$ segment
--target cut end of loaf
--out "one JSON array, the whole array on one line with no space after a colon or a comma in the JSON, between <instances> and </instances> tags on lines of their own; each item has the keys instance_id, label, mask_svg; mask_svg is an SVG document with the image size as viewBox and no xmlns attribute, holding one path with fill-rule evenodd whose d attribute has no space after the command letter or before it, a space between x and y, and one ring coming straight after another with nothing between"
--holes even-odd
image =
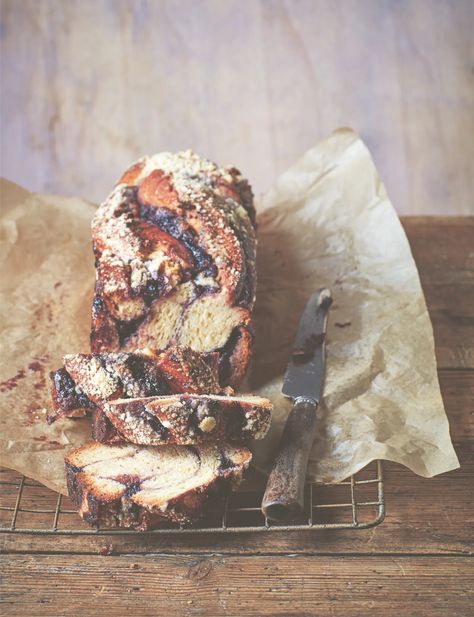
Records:
<instances>
[{"instance_id":1,"label":"cut end of loaf","mask_svg":"<svg viewBox=\"0 0 474 617\"><path fill-rule=\"evenodd\" d=\"M68 453L65 458L69 494L84 519L91 525L131 527L140 529L151 528L167 520L184 524L200 518L206 498L217 489L221 489L241 480L242 473L249 465L251 458L249 450L228 445L217 446L187 447L166 446L159 448L150 448L127 445L112 446L95 443L89 443Z\"/></svg>"}]
</instances>

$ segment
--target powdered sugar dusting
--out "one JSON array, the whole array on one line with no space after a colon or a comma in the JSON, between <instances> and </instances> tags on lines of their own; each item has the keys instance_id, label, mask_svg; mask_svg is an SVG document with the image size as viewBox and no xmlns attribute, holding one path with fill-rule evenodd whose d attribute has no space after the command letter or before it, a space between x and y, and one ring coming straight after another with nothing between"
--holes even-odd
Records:
<instances>
[{"instance_id":1,"label":"powdered sugar dusting","mask_svg":"<svg viewBox=\"0 0 474 617\"><path fill-rule=\"evenodd\" d=\"M190 149L176 153L164 152L141 158L136 164L144 164L139 177L144 178L157 169L162 171L172 179L174 187L181 199L186 200L197 199L210 191L219 180L232 183L234 179L228 169L219 167L214 163L206 159L202 159Z\"/></svg>"}]
</instances>

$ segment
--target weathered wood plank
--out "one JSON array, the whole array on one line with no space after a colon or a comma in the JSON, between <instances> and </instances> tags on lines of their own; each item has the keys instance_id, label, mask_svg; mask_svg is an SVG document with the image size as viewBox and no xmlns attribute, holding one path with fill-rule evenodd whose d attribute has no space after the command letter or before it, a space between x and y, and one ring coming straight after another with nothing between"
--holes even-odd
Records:
<instances>
[{"instance_id":1,"label":"weathered wood plank","mask_svg":"<svg viewBox=\"0 0 474 617\"><path fill-rule=\"evenodd\" d=\"M450 433L454 443L474 446L474 371L468 370L441 370L438 374L444 403L450 426Z\"/></svg>"},{"instance_id":2,"label":"weathered wood plank","mask_svg":"<svg viewBox=\"0 0 474 617\"><path fill-rule=\"evenodd\" d=\"M177 537L130 534L111 537L91 536L86 537L18 535L1 534L0 539L4 552L62 552L99 553L104 550L109 550L116 554L127 553L147 553L155 551L167 551L175 553L202 553L217 552L243 554L258 553L282 554L287 553L330 554L474 554L474 494L470 489L474 475L474 457L470 444L465 444L457 449L461 462L461 469L428 480L416 476L401 466L389 463L385 464L387 511L386 521L374 529L351 531L292 532L229 534L203 534ZM358 497L365 497L362 491Z\"/></svg>"},{"instance_id":3,"label":"weathered wood plank","mask_svg":"<svg viewBox=\"0 0 474 617\"><path fill-rule=\"evenodd\" d=\"M428 283L434 283L469 284L474 282L474 255L473 251L474 241L474 216L469 217L415 216L403 216L401 221L409 240L414 257L420 272L421 280Z\"/></svg>"},{"instance_id":4,"label":"weathered wood plank","mask_svg":"<svg viewBox=\"0 0 474 617\"><path fill-rule=\"evenodd\" d=\"M451 433L461 461L461 469L430 480L420 478L398 465L385 463L385 488L387 504L387 516L383 525L369 531L308 533L302 532L234 535L201 535L176 538L133 535L115 537L111 540L103 537L55 537L24 535L0 535L0 541L4 551L30 551L47 552L51 550L62 552L83 552L98 553L111 544L116 553L130 552L145 553L154 550L205 553L214 550L235 553L262 552L279 554L287 552L326 553L469 553L473 551L472 540L474 536L474 493L466 488L472 485L474 475L474 375L472 371L440 371L440 382L451 427ZM53 493L45 495L42 489L32 487L25 492L26 505L33 499L35 507L55 508L55 497ZM50 524L51 515L23 515L18 520L20 526L45 526ZM6 486L3 491L5 505L13 505L16 488ZM80 522L74 515L60 520L68 528L80 526ZM2 513L2 522L6 524L10 513Z\"/></svg>"},{"instance_id":5,"label":"weathered wood plank","mask_svg":"<svg viewBox=\"0 0 474 617\"><path fill-rule=\"evenodd\" d=\"M388 512L386 522L375 530L355 532L268 534L234 536L203 536L179 539L142 537L138 536L114 538L113 547L116 552L128 551L141 553L159 549L165 550L206 552L213 546L216 550L243 553L248 551L281 553L290 552L378 553L391 552L423 553L452 552L468 553L472 551L473 523L472 519L473 493L465 489L473 482L472 445L474 441L474 372L469 370L440 370L440 382L450 423L453 441L457 444L462 463L460 470L432 480L424 480L395 465L386 465L386 489ZM450 368L460 365L464 368L474 341L471 323L459 319L459 309L464 306L468 317L472 314L473 303L466 303L473 288L472 243L474 219L405 218L403 222L421 273L422 280L434 323L437 342L444 341L445 348L438 347L438 360L445 349L451 355L446 362ZM51 551L51 539L39 536L2 536L5 551ZM54 539L54 549L60 551L99 552L107 542L102 538L61 538ZM449 289L450 293L440 294L440 289Z\"/></svg>"},{"instance_id":6,"label":"weathered wood plank","mask_svg":"<svg viewBox=\"0 0 474 617\"><path fill-rule=\"evenodd\" d=\"M474 368L474 217L403 217L402 223L406 231L419 272L434 330L438 368Z\"/></svg>"},{"instance_id":7,"label":"weathered wood plank","mask_svg":"<svg viewBox=\"0 0 474 617\"><path fill-rule=\"evenodd\" d=\"M474 561L464 558L344 557L235 557L211 556L201 560L190 556L151 555L146 558L132 556L112 557L86 556L10 556L1 558L4 577L2 599L3 615L22 617L26 615L75 617L123 615L130 611L141 616L176 615L248 616L259 615L342 615L346 617L375 616L466 617L472 613Z\"/></svg>"}]
</instances>

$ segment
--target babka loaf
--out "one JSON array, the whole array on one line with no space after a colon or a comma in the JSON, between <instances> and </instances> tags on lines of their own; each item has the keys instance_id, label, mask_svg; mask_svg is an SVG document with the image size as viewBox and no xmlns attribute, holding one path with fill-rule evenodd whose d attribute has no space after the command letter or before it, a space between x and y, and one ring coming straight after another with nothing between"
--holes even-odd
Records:
<instances>
[{"instance_id":1,"label":"babka loaf","mask_svg":"<svg viewBox=\"0 0 474 617\"><path fill-rule=\"evenodd\" d=\"M112 401L104 404L93 415L93 438L104 443L112 443L123 441L141 445L183 444L187 445L225 441L242 441L248 439L262 439L268 431L271 419L272 405L269 400L255 396L238 396L234 397L213 395L179 394L171 396L163 396ZM109 420L108 424L103 415Z\"/></svg>"},{"instance_id":2,"label":"babka loaf","mask_svg":"<svg viewBox=\"0 0 474 617\"><path fill-rule=\"evenodd\" d=\"M62 416L73 416L82 415L95 409L98 403L120 398L143 397L186 392L220 394L231 390L221 388L218 381L218 375L215 358L212 354L205 356L186 348L172 347L162 351L148 349L140 350L134 353L120 352L66 355L63 360L64 367L51 373L52 386L51 390L54 412L48 419L49 424Z\"/></svg>"},{"instance_id":3,"label":"babka loaf","mask_svg":"<svg viewBox=\"0 0 474 617\"><path fill-rule=\"evenodd\" d=\"M254 302L256 281L255 266L255 215L251 188L236 169L219 167L188 151L175 154L163 153L141 159L123 174L114 190L98 209L92 223L93 244L96 261L96 285L92 311L91 348L92 352L115 351L132 351L145 347L164 348L171 343L188 346L200 353L218 352L220 381L224 385L238 386L247 369L251 356L252 328L251 312Z\"/></svg>"},{"instance_id":4,"label":"babka loaf","mask_svg":"<svg viewBox=\"0 0 474 617\"><path fill-rule=\"evenodd\" d=\"M249 465L251 458L249 450L228 445L192 447L186 446L164 446L157 448L129 445L111 446L93 442L69 452L65 458L68 492L83 519L93 526L110 527L130 527L142 530L151 529L167 520L182 524L193 522L202 515L205 503L211 493L229 488L240 481L243 472Z\"/></svg>"}]
</instances>

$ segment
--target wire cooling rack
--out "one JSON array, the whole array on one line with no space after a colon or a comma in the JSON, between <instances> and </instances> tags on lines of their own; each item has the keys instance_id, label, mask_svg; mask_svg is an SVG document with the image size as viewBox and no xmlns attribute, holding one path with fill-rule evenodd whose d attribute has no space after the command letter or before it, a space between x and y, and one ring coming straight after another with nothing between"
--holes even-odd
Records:
<instances>
[{"instance_id":1,"label":"wire cooling rack","mask_svg":"<svg viewBox=\"0 0 474 617\"><path fill-rule=\"evenodd\" d=\"M169 525L152 531L140 532L124 529L91 529L81 520L69 499L50 490L38 483L9 470L0 470L0 533L21 534L86 535L111 535L132 533L161 534L235 533L265 531L315 530L332 529L364 529L381 524L385 515L385 507L382 463L376 461L345 481L337 483L311 484L306 486L304 515L290 524L281 524L268 521L259 510L264 490L247 490L244 484L242 489L212 504L205 518L193 527L179 528Z\"/></svg>"}]
</instances>

